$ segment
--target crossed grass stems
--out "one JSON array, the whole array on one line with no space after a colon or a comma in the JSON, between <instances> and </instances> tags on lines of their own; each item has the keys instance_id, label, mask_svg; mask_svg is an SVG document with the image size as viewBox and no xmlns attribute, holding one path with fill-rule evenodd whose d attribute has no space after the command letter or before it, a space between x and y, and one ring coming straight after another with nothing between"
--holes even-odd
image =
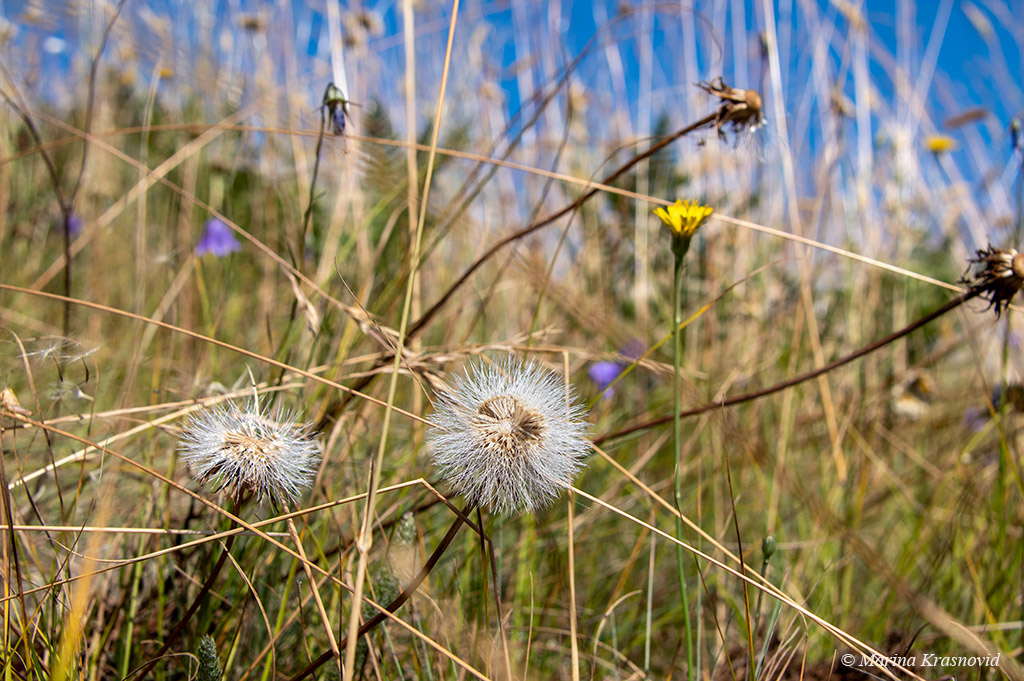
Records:
<instances>
[{"instance_id":1,"label":"crossed grass stems","mask_svg":"<svg viewBox=\"0 0 1024 681\"><path fill-rule=\"evenodd\" d=\"M638 424L594 438L594 445L670 422L675 418L689 417L748 402L777 393L823 375L891 344L976 297L985 297L998 318L1024 283L1024 257L1014 249L990 248L978 250L960 281L968 288L950 301L899 330L860 348L823 366L768 387L695 407ZM664 138L632 158L601 180L600 185L610 185L638 163L686 135L698 130L714 128L723 141L728 139L728 130L736 137L763 123L760 95L755 91L729 87L721 78L701 83L697 86L720 100L716 111ZM500 240L484 252L409 329L406 335L407 341L417 335L484 263L504 248L567 215L574 215L601 187L593 187L561 209ZM326 651L291 680L298 681L307 677L332 658L332 651ZM357 390L362 390L379 374L372 372L357 381ZM341 413L354 393L348 393L338 406L336 413ZM676 538L679 546L707 559L703 554ZM462 520L457 518L445 539L452 538ZM636 367L654 348L626 368L622 375ZM393 356L379 358L377 367L385 366ZM971 273L971 264L983 265L978 272ZM676 511L677 518L683 520L681 512ZM738 560L744 571L746 564ZM327 425L323 419L319 425Z\"/></svg>"},{"instance_id":2,"label":"crossed grass stems","mask_svg":"<svg viewBox=\"0 0 1024 681\"><path fill-rule=\"evenodd\" d=\"M754 91L731 88L720 79L707 83L700 83L700 87L720 100L716 111L662 139L628 160L563 208L534 222L498 241L480 256L407 330L406 343L416 337L446 305L479 268L506 247L568 215L573 215L591 198L608 185L614 182L640 162L694 131L711 128L724 138L730 126L733 134L741 133L761 120L759 95ZM692 416L758 399L815 378L877 350L912 332L975 297L985 297L998 316L1006 307L1024 280L1024 267L1016 251L990 248L978 251L972 263L981 265L980 271L963 279L967 289L944 305L902 329L857 350L824 366L766 388L681 411L680 417ZM32 295L41 295L63 301L67 321L71 305L81 305L131 317L226 347L277 366L282 372L291 371L342 390L346 394L335 406L324 413L318 426L324 427L343 411L351 398L357 396L379 402L362 392L394 357L394 346L388 333L381 329L365 312L340 303L329 296L292 266L270 250L271 256L294 277L300 279L339 306L363 327L377 329L380 334L371 334L386 346L390 344L380 356L374 369L355 381L354 386L345 386L291 366L177 327L72 298L0 284L0 288ZM391 615L410 598L452 541L464 521L479 534L483 543L490 547L490 543L479 524L472 523L467 516L473 509L469 507L460 512L430 488L432 493L452 509L457 518L420 572L392 602L383 607L368 599L363 599L379 610L378 614L360 626L357 635L362 636L387 618L410 627ZM300 560L306 568L314 570L343 588L348 588L341 581L260 530L258 526L299 515L288 514L253 525L247 524L236 516L184 489L155 472L146 471L180 489L227 516L239 528L195 542L199 543L229 537L228 544L223 548L225 557L230 549L230 541L238 532L247 531L255 533ZM803 612L841 639L868 652L874 652L871 648L809 613L786 597L766 580L757 581L746 576L757 572L750 571L729 552L724 552L741 565L739 572L711 558L677 538L665 535L667 539L680 544L695 555L700 556ZM592 441L596 445L671 421L673 416L669 415L598 436ZM74 439L136 465L110 450L45 424L35 422L20 414L5 413L5 415L23 423ZM338 653L336 648L324 653L293 677L293 681L305 678ZM42 144L31 123L31 118L9 97L5 97L27 122L41 151ZM65 245L66 290L70 290L70 272L71 250ZM64 199L53 177L62 211L67 217L71 202ZM265 253L269 250L229 220L225 220L232 228L259 245ZM153 665L155 659L138 670L140 679ZM722 550L716 542L683 518L691 527ZM165 643L161 654L167 650L174 637L173 633ZM602 505L608 506L578 490L574 491ZM186 616L174 631L178 633L188 620ZM465 199L466 206L475 194L472 190ZM319 149L325 131L321 128L318 144ZM82 136L94 143L98 143L86 132ZM322 506L300 512L304 513L327 507ZM48 589L62 583L58 581L44 588ZM19 591L21 597L33 591ZM494 555L490 548L493 574ZM310 211L314 195L311 190L310 199ZM144 556L131 561L148 559ZM670 512L678 513L668 505ZM628 369L636 367L638 360Z\"/></svg>"},{"instance_id":3,"label":"crossed grass stems","mask_svg":"<svg viewBox=\"0 0 1024 681\"><path fill-rule=\"evenodd\" d=\"M146 561L176 551L210 542L226 540L221 557L228 556L232 540L241 533L251 534L269 542L340 588L351 591L351 587L330 572L309 561L300 548L292 549L260 528L283 521L291 522L297 517L317 513L365 498L362 494L287 513L254 523L247 523L235 514L153 470L103 445L20 414L6 414L25 426L37 428L96 449L179 491L228 519L233 524L231 529L188 542L182 545L135 557L94 571L27 590L20 584L18 593L1 600L17 599L25 613L24 595L52 590L59 586ZM492 542L481 529L479 510L469 506L460 511L426 481L418 479L382 488L380 492L392 492L421 485L435 498L414 510L421 511L442 502L457 516L446 534L417 574L394 600L383 606L366 597L362 601L379 612L359 628L358 636L364 635L385 620L393 621L470 672L479 676L478 672L430 638L393 614L409 600L449 546L464 522L477 533L488 554L495 590L497 577ZM628 520L670 542L678 545L744 582L775 598L816 623L842 641L868 655L885 657L872 647L822 619L792 599L762 575L748 568L729 550L684 516L678 515L687 525L739 566L738 570L693 547L689 544L579 489L571 488L571 492ZM130 673L131 678L143 678L168 650L174 636L182 632L190 617L188 613L174 629L157 656ZM293 677L293 681L305 678L334 656L330 649ZM631 475L633 481L643 487L671 513L676 513L675 508ZM277 637L271 640L246 672L250 674L263 656L272 650ZM876 565L883 564L865 545L858 551ZM195 601L200 600L212 581L209 577ZM0 460L0 479L6 484L7 478L4 466ZM474 523L467 516L473 510L477 511L478 522ZM594 446L604 459L617 466L601 449ZM927 601L920 605L934 611L938 608ZM882 670L892 678L896 678L887 667ZM346 640L342 639L337 646L345 645ZM902 670L916 678L921 678L906 670ZM500 598L497 604L500 620Z\"/></svg>"}]
</instances>

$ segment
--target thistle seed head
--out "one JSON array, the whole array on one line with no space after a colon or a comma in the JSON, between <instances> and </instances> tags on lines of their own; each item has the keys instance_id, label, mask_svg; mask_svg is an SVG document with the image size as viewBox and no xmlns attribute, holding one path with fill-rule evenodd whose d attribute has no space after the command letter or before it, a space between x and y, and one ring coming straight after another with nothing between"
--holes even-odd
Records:
<instances>
[{"instance_id":1,"label":"thistle seed head","mask_svg":"<svg viewBox=\"0 0 1024 681\"><path fill-rule=\"evenodd\" d=\"M248 492L261 501L269 498L272 502L297 502L305 489L311 485L320 457L319 446L306 425L296 424L289 415L279 411L271 415L254 400L242 408L232 402L194 414L183 428L179 443L179 448L193 475L201 485L215 478L219 483L218 491L226 488L236 498Z\"/></svg>"},{"instance_id":2,"label":"thistle seed head","mask_svg":"<svg viewBox=\"0 0 1024 681\"><path fill-rule=\"evenodd\" d=\"M510 358L493 365L476 364L462 377L457 377L447 392L441 394L429 437L433 447L433 459L441 478L469 500L503 514L529 512L542 507L554 499L562 488L571 483L589 449L582 409L558 377L535 363Z\"/></svg>"}]
</instances>

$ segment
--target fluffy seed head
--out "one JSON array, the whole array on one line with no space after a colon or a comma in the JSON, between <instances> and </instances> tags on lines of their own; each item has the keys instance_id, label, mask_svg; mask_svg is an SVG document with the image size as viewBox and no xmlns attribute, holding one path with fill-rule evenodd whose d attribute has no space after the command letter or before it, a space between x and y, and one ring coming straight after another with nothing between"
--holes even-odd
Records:
<instances>
[{"instance_id":1,"label":"fluffy seed head","mask_svg":"<svg viewBox=\"0 0 1024 681\"><path fill-rule=\"evenodd\" d=\"M474 502L503 514L530 512L551 502L563 487L572 482L589 447L585 432L584 411L558 377L535 363L510 358L493 365L477 364L441 395L432 423L430 437L433 447L433 459L441 477L459 494Z\"/></svg>"},{"instance_id":2,"label":"fluffy seed head","mask_svg":"<svg viewBox=\"0 0 1024 681\"><path fill-rule=\"evenodd\" d=\"M228 489L235 498L244 493L252 493L260 502L268 498L275 502L297 502L303 491L311 485L320 456L319 447L306 425L297 424L286 414L277 411L273 415L262 409L254 399L244 409L232 402L194 414L183 428L179 443L179 448L193 475L201 485L217 478L220 489Z\"/></svg>"}]
</instances>

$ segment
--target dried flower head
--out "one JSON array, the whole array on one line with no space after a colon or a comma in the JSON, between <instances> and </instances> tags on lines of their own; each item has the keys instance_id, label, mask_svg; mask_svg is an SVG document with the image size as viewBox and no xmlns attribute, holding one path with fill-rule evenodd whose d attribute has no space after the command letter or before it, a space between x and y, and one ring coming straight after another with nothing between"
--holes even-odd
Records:
<instances>
[{"instance_id":1,"label":"dried flower head","mask_svg":"<svg viewBox=\"0 0 1024 681\"><path fill-rule=\"evenodd\" d=\"M252 493L260 502L268 498L275 502L296 502L304 490L311 485L320 456L319 447L306 425L297 425L289 416L280 411L272 414L260 408L256 400L252 400L244 409L232 402L194 414L184 426L180 439L179 448L193 475L201 485L216 477L220 489L228 488L236 498L244 493Z\"/></svg>"},{"instance_id":2,"label":"dried flower head","mask_svg":"<svg viewBox=\"0 0 1024 681\"><path fill-rule=\"evenodd\" d=\"M10 414L14 414L24 416L29 416L33 412L21 406L17 397L13 390L9 388L4 388L0 393L0 411L5 411Z\"/></svg>"},{"instance_id":3,"label":"dried flower head","mask_svg":"<svg viewBox=\"0 0 1024 681\"><path fill-rule=\"evenodd\" d=\"M975 258L970 259L968 268L960 282L964 284L990 302L989 308L995 308L997 319L1009 305L1012 298L1024 285L1024 255L1015 249L998 249L990 246L986 249L977 249ZM970 271L971 265L982 265L973 275Z\"/></svg>"},{"instance_id":4,"label":"dried flower head","mask_svg":"<svg viewBox=\"0 0 1024 681\"><path fill-rule=\"evenodd\" d=\"M433 457L441 478L449 483L455 492L463 495L471 501L504 514L528 512L542 507L554 499L562 488L571 483L589 449L582 408L557 376L535 363L509 358L494 365L477 365L455 380L449 391L441 394L430 435L434 451Z\"/></svg>"},{"instance_id":5,"label":"dried flower head","mask_svg":"<svg viewBox=\"0 0 1024 681\"><path fill-rule=\"evenodd\" d=\"M709 82L701 82L696 85L709 94L719 98L720 103L716 118L713 124L720 138L725 139L725 127L731 125L734 134L760 126L764 121L762 110L763 103L760 94L754 90L735 88L727 85L722 78L718 77Z\"/></svg>"},{"instance_id":6,"label":"dried flower head","mask_svg":"<svg viewBox=\"0 0 1024 681\"><path fill-rule=\"evenodd\" d=\"M266 25L265 17L259 13L246 13L239 16L239 24L242 29L250 33L256 33L261 32L265 29Z\"/></svg>"}]
</instances>

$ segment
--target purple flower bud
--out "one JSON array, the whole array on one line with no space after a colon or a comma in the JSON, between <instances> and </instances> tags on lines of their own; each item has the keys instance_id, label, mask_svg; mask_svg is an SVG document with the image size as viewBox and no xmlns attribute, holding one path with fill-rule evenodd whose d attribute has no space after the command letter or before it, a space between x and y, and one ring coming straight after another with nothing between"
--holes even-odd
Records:
<instances>
[{"instance_id":1,"label":"purple flower bud","mask_svg":"<svg viewBox=\"0 0 1024 681\"><path fill-rule=\"evenodd\" d=\"M233 252L241 250L241 246L230 227L218 218L212 217L205 222L203 235L196 247L196 255L203 255L209 253L217 257L223 257Z\"/></svg>"},{"instance_id":2,"label":"purple flower bud","mask_svg":"<svg viewBox=\"0 0 1024 681\"><path fill-rule=\"evenodd\" d=\"M639 360L645 353L647 349L644 343L639 338L633 338L621 348L620 353L622 356L631 360Z\"/></svg>"},{"instance_id":3,"label":"purple flower bud","mask_svg":"<svg viewBox=\"0 0 1024 681\"><path fill-rule=\"evenodd\" d=\"M983 408L979 407L971 407L966 410L964 417L964 426L969 429L975 432L980 432L985 425L990 421L990 413L987 407Z\"/></svg>"},{"instance_id":4,"label":"purple flower bud","mask_svg":"<svg viewBox=\"0 0 1024 681\"><path fill-rule=\"evenodd\" d=\"M82 232L84 225L83 219L78 214L71 214L68 219L68 229L70 235L74 236Z\"/></svg>"},{"instance_id":5,"label":"purple flower bud","mask_svg":"<svg viewBox=\"0 0 1024 681\"><path fill-rule=\"evenodd\" d=\"M603 397L607 399L612 397L614 393L614 388L608 387L622 372L623 367L619 362L606 361L594 362L589 368L588 373L589 377L596 385L598 389L603 391Z\"/></svg>"}]
</instances>

